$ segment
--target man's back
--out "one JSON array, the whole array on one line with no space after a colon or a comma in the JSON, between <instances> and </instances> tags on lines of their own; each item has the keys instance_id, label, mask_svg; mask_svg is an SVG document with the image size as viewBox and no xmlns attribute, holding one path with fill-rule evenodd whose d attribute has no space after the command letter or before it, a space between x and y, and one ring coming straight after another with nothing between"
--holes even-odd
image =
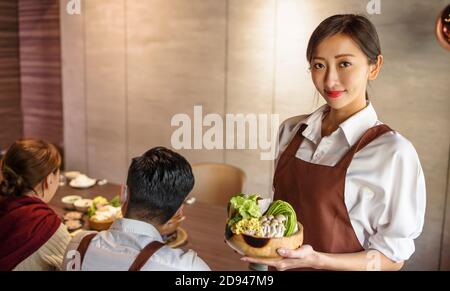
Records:
<instances>
[{"instance_id":1,"label":"man's back","mask_svg":"<svg viewBox=\"0 0 450 291\"><path fill-rule=\"evenodd\" d=\"M113 224L109 230L101 232L95 236L89 245L84 258L81 269L83 271L94 271L98 270L107 271L127 271L133 263L140 252L150 243L154 241L162 241L161 235L153 225L141 221L129 219L118 219ZM174 249L164 246L153 254L143 266L141 271L208 271L210 270L206 263L191 250L186 252L180 249ZM83 238L88 233L84 232L77 235L70 243L68 247L63 265L65 269L71 269L68 265L70 258L67 258L68 251L77 250L78 246Z\"/></svg>"}]
</instances>

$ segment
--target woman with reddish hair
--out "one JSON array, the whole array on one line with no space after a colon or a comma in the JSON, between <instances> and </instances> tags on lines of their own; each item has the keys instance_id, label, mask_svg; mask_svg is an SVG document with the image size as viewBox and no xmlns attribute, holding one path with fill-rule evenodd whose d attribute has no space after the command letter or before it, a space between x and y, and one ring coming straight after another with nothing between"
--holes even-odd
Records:
<instances>
[{"instance_id":1,"label":"woman with reddish hair","mask_svg":"<svg viewBox=\"0 0 450 291\"><path fill-rule=\"evenodd\" d=\"M48 270L61 269L64 252L70 239L70 235L56 214L47 204L55 194L59 183L59 170L61 163L61 157L55 146L42 140L28 139L17 141L10 146L0 164L0 270L4 271L17 270Z\"/></svg>"}]
</instances>

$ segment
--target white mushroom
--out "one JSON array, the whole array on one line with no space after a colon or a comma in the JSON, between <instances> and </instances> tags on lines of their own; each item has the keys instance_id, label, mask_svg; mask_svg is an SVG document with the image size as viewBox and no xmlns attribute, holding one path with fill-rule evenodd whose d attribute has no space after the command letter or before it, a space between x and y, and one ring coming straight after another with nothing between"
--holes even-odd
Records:
<instances>
[{"instance_id":1,"label":"white mushroom","mask_svg":"<svg viewBox=\"0 0 450 291\"><path fill-rule=\"evenodd\" d=\"M282 222L286 221L286 216L282 214L278 214L276 217L276 220Z\"/></svg>"}]
</instances>

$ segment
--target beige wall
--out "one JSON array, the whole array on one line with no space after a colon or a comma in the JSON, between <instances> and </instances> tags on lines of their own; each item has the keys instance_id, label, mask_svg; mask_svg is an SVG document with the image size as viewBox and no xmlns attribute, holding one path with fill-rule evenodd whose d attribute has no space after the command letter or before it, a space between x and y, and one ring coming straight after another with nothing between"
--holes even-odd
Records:
<instances>
[{"instance_id":1,"label":"beige wall","mask_svg":"<svg viewBox=\"0 0 450 291\"><path fill-rule=\"evenodd\" d=\"M282 120L290 116L311 112L317 105L305 58L306 45L312 30L326 17L333 14L350 12L365 13L367 0L342 1L272 0L90 0L82 2L82 15L68 15L62 4L61 13L63 64L63 86L66 159L67 167L84 171L93 176L117 182L124 182L129 159L156 145L170 146L170 137L175 128L169 124L175 113L186 113L193 116L193 105L202 105L204 113L277 113ZM434 39L433 27L438 11L448 3L444 0L424 1L418 0L382 1L382 14L369 16L378 28L386 63L379 80L371 84L371 96L380 118L411 140L418 152L426 175L428 195L427 214L424 232L417 242L417 252L406 269L438 269L439 265L448 268L449 263L440 257L440 249L445 255L449 253L448 238L450 223L444 224L444 215L448 174L450 130L450 104L448 90L450 54L439 47ZM273 167L270 161L260 161L260 150L182 150L183 154L193 163L209 161L230 163L243 168L248 176L246 191L270 195ZM443 238L443 224L447 234Z\"/></svg>"}]
</instances>

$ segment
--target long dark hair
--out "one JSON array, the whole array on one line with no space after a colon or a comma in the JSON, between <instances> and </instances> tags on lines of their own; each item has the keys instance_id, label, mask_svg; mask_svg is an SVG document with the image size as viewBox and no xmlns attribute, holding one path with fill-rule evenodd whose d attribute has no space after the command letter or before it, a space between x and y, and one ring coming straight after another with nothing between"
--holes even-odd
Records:
<instances>
[{"instance_id":1,"label":"long dark hair","mask_svg":"<svg viewBox=\"0 0 450 291\"><path fill-rule=\"evenodd\" d=\"M314 31L309 41L306 54L308 62L310 63L319 44L326 38L342 33L352 38L368 58L369 64L373 64L377 63L378 57L381 53L381 48L378 34L374 25L370 21L370 20L363 16L351 14L344 14L342 15L335 15L328 18L323 21L319 25ZM368 99L368 95L366 91L366 99Z\"/></svg>"},{"instance_id":2,"label":"long dark hair","mask_svg":"<svg viewBox=\"0 0 450 291\"><path fill-rule=\"evenodd\" d=\"M61 156L56 147L46 141L35 139L25 139L14 142L8 149L0 164L0 195L5 197L17 197L21 196L27 192L31 191L51 173L56 174L61 165Z\"/></svg>"}]
</instances>

